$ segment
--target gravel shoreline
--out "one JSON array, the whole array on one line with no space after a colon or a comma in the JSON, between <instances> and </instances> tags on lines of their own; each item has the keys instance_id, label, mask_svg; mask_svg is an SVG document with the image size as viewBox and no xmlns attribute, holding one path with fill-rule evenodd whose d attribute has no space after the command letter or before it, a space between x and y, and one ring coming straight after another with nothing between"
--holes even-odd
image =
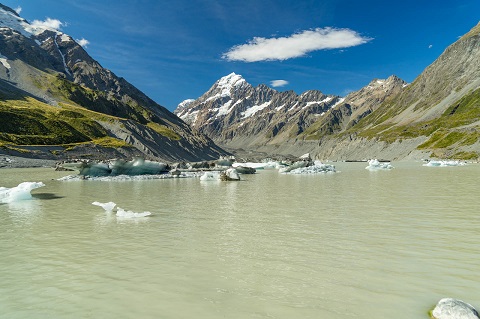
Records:
<instances>
[{"instance_id":1,"label":"gravel shoreline","mask_svg":"<svg viewBox=\"0 0 480 319\"><path fill-rule=\"evenodd\" d=\"M23 157L12 156L8 155L0 154L0 169L5 168L3 169L14 168L33 168L44 167L55 168L57 162L56 160L42 159L31 158Z\"/></svg>"}]
</instances>

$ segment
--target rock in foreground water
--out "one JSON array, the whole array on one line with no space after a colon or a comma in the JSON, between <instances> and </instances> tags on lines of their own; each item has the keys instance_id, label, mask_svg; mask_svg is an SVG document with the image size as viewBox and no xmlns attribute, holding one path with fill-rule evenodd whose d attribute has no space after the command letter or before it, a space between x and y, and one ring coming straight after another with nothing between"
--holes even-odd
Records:
<instances>
[{"instance_id":1,"label":"rock in foreground water","mask_svg":"<svg viewBox=\"0 0 480 319\"><path fill-rule=\"evenodd\" d=\"M478 313L473 306L460 300L455 299L451 298L444 298L439 301L436 306L432 312L432 317L435 319L476 319L480 318Z\"/></svg>"}]
</instances>

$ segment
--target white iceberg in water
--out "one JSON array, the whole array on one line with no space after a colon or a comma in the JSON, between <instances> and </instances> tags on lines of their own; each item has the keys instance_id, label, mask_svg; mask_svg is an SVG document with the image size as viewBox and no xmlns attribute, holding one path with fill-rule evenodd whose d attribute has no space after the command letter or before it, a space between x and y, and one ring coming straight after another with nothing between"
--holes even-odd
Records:
<instances>
[{"instance_id":1,"label":"white iceberg in water","mask_svg":"<svg viewBox=\"0 0 480 319\"><path fill-rule=\"evenodd\" d=\"M312 174L318 174L333 173L337 172L335 166L329 164L325 164L320 161L315 161L313 165L309 166L295 168L288 171L281 171L282 173L287 174L307 175Z\"/></svg>"},{"instance_id":2,"label":"white iceberg in water","mask_svg":"<svg viewBox=\"0 0 480 319\"><path fill-rule=\"evenodd\" d=\"M38 188L45 186L45 184L41 182L24 182L13 188L0 187L0 203L10 203L23 200L27 200L32 198L31 193L32 190Z\"/></svg>"},{"instance_id":3,"label":"white iceberg in water","mask_svg":"<svg viewBox=\"0 0 480 319\"><path fill-rule=\"evenodd\" d=\"M116 203L113 202L101 203L97 201L96 201L91 204L102 207L106 212L113 212L116 206Z\"/></svg>"},{"instance_id":4,"label":"white iceberg in water","mask_svg":"<svg viewBox=\"0 0 480 319\"><path fill-rule=\"evenodd\" d=\"M205 172L200 178L201 181L219 181L220 179L220 174L217 172Z\"/></svg>"},{"instance_id":5,"label":"white iceberg in water","mask_svg":"<svg viewBox=\"0 0 480 319\"><path fill-rule=\"evenodd\" d=\"M81 165L79 174L85 176L111 176L126 175L130 176L143 175L154 175L168 173L167 164L158 162L145 160L142 158L138 158L128 162L121 160L117 160L110 163L85 163Z\"/></svg>"},{"instance_id":6,"label":"white iceberg in water","mask_svg":"<svg viewBox=\"0 0 480 319\"><path fill-rule=\"evenodd\" d=\"M151 212L146 211L144 212L139 213L128 210L124 210L123 208L117 207L116 217L127 218L133 218L146 217L151 215Z\"/></svg>"},{"instance_id":7,"label":"white iceberg in water","mask_svg":"<svg viewBox=\"0 0 480 319\"><path fill-rule=\"evenodd\" d=\"M115 211L116 212L116 216L120 218L133 218L146 217L151 215L151 212L146 211L144 212L135 212L118 207L116 203L112 202L103 203L96 201L91 204L102 207L106 212L110 213Z\"/></svg>"},{"instance_id":8,"label":"white iceberg in water","mask_svg":"<svg viewBox=\"0 0 480 319\"><path fill-rule=\"evenodd\" d=\"M458 166L462 166L466 165L466 163L461 161L453 160L448 160L450 161L444 160L432 160L425 164L423 164L423 166L430 167L445 167Z\"/></svg>"},{"instance_id":9,"label":"white iceberg in water","mask_svg":"<svg viewBox=\"0 0 480 319\"><path fill-rule=\"evenodd\" d=\"M270 161L266 162L243 162L245 163L239 162L233 163L232 166L234 168L242 167L246 167L253 168L257 170L268 169L273 169L278 168L278 167L280 163L278 162L273 161Z\"/></svg>"},{"instance_id":10,"label":"white iceberg in water","mask_svg":"<svg viewBox=\"0 0 480 319\"><path fill-rule=\"evenodd\" d=\"M372 170L389 170L394 168L391 164L390 162L381 162L376 159L372 159L368 161L368 165L369 164L365 169Z\"/></svg>"},{"instance_id":11,"label":"white iceberg in water","mask_svg":"<svg viewBox=\"0 0 480 319\"><path fill-rule=\"evenodd\" d=\"M305 160L301 160L296 162L291 165L279 168L279 172L282 173L288 173L292 171L296 170L300 168L304 168L309 166L310 162Z\"/></svg>"}]
</instances>

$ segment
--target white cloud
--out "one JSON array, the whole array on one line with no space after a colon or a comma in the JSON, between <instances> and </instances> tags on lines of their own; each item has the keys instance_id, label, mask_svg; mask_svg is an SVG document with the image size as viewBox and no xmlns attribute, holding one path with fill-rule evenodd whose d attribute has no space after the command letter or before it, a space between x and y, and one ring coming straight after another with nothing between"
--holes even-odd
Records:
<instances>
[{"instance_id":1,"label":"white cloud","mask_svg":"<svg viewBox=\"0 0 480 319\"><path fill-rule=\"evenodd\" d=\"M87 48L87 47L90 43L89 41L83 38L81 39L76 39L76 42L81 46L85 48Z\"/></svg>"},{"instance_id":2,"label":"white cloud","mask_svg":"<svg viewBox=\"0 0 480 319\"><path fill-rule=\"evenodd\" d=\"M331 49L344 48L360 45L372 40L371 38L363 37L353 30L347 29L337 29L328 27L326 28L317 28L313 30L306 30L292 35L288 37L270 38L255 37L249 43L232 47L229 51L223 54L223 58L230 61L256 62L261 61L284 60L303 56L312 51Z\"/></svg>"},{"instance_id":3,"label":"white cloud","mask_svg":"<svg viewBox=\"0 0 480 319\"><path fill-rule=\"evenodd\" d=\"M430 44L428 47L430 49L434 46Z\"/></svg>"},{"instance_id":4,"label":"white cloud","mask_svg":"<svg viewBox=\"0 0 480 319\"><path fill-rule=\"evenodd\" d=\"M272 80L270 83L272 87L282 87L288 84L289 84L289 82L285 80Z\"/></svg>"},{"instance_id":5,"label":"white cloud","mask_svg":"<svg viewBox=\"0 0 480 319\"><path fill-rule=\"evenodd\" d=\"M34 27L38 27L47 29L60 30L62 25L64 25L65 24L56 19L47 18L45 21L35 20L30 24Z\"/></svg>"},{"instance_id":6,"label":"white cloud","mask_svg":"<svg viewBox=\"0 0 480 319\"><path fill-rule=\"evenodd\" d=\"M20 15L20 14L22 10L22 9L19 5L18 7L14 9L17 14Z\"/></svg>"}]
</instances>

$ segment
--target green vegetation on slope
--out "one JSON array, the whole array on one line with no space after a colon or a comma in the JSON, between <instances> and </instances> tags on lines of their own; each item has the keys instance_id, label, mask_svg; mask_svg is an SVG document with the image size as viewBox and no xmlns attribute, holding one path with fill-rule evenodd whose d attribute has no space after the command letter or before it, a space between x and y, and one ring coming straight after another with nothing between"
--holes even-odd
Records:
<instances>
[{"instance_id":1,"label":"green vegetation on slope","mask_svg":"<svg viewBox=\"0 0 480 319\"><path fill-rule=\"evenodd\" d=\"M107 136L107 133L103 127L90 117L84 115L73 107L63 108L54 107L43 103L31 98L26 98L23 100L14 100L0 101L0 121L2 124L0 135L0 141L6 142L19 145L56 145L90 141L93 139Z\"/></svg>"},{"instance_id":2,"label":"green vegetation on slope","mask_svg":"<svg viewBox=\"0 0 480 319\"><path fill-rule=\"evenodd\" d=\"M427 121L416 122L406 125L396 125L385 123L388 118L389 112L384 113L382 117L376 117L377 121L373 122L368 118L361 122L361 127L375 122L379 124L360 131L358 126L351 129L358 132L359 136L370 138L374 138L391 143L396 140L413 138L421 136L426 136L430 138L418 147L418 149L453 149L457 146L467 146L476 143L480 137L480 133L478 129L478 123L480 120L480 88L464 96L453 104L438 118ZM463 158L472 156L477 157L472 154L462 154Z\"/></svg>"},{"instance_id":3,"label":"green vegetation on slope","mask_svg":"<svg viewBox=\"0 0 480 319\"><path fill-rule=\"evenodd\" d=\"M125 119L93 111L68 103L59 103L58 107L49 105L29 97L17 100L0 100L0 142L0 146L5 145L62 145L71 147L83 143L92 143L105 147L126 147L131 146L122 140L109 136L108 132L100 125L98 121L108 122L125 121ZM181 137L168 127L152 122L147 122L146 125L161 135L171 139L177 140Z\"/></svg>"}]
</instances>

